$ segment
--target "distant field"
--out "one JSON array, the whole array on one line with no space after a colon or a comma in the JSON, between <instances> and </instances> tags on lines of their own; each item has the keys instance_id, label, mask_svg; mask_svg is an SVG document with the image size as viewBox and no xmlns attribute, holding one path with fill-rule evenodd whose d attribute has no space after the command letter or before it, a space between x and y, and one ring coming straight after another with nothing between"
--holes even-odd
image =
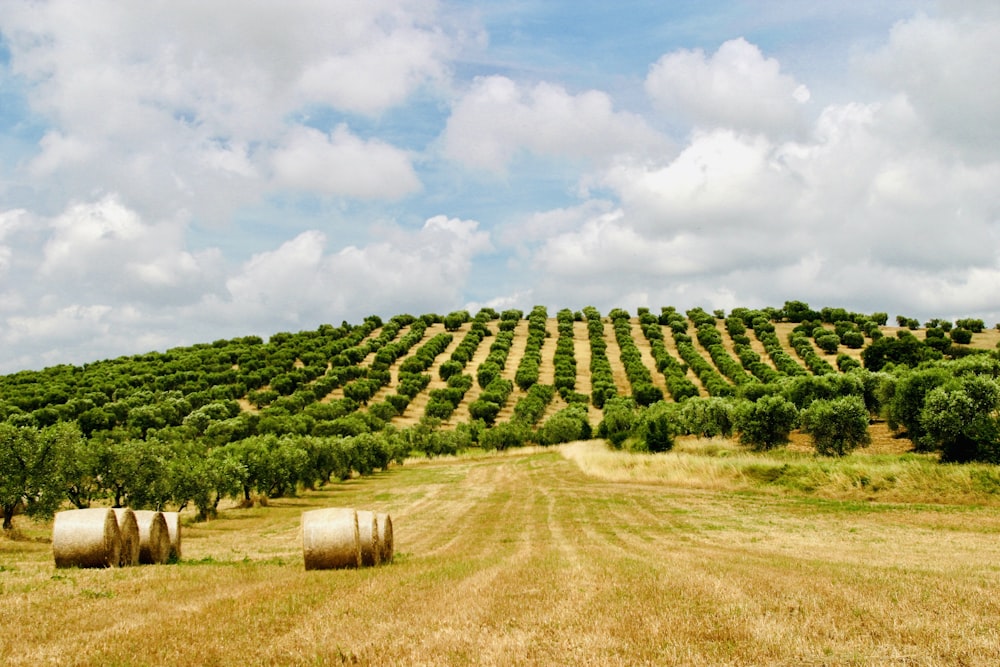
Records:
<instances>
[{"instance_id":1,"label":"distant field","mask_svg":"<svg viewBox=\"0 0 1000 667\"><path fill-rule=\"evenodd\" d=\"M577 664L586 665L993 665L999 663L1000 507L996 502L878 502L826 499L790 492L766 492L728 480L713 484L703 475L680 483L663 477L686 455L712 459L711 443L681 443L642 481L609 481L622 458L608 464L598 442L565 445L559 450L527 449L498 454L408 461L404 466L252 509L229 509L209 523L186 523L181 564L97 571L53 569L48 526L18 518L19 541L0 540L0 658L4 665L334 665L338 664L461 665ZM391 512L395 525L397 561L387 566L351 571L304 571L299 531L300 512L319 506L352 506Z\"/></svg>"}]
</instances>

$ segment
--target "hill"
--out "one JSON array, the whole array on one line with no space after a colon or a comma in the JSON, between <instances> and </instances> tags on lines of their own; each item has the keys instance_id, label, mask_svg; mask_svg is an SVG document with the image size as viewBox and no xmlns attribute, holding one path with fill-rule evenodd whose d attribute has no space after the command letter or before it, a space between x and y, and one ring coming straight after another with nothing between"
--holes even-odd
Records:
<instances>
[{"instance_id":1,"label":"hill","mask_svg":"<svg viewBox=\"0 0 1000 667\"><path fill-rule=\"evenodd\" d=\"M586 403L592 426L600 422L604 394L632 396L634 389L611 316L600 317L599 332L594 341L587 330L593 324L583 313L566 311L566 331L560 334L559 321L539 309L525 315L520 311L465 313L394 316L385 322L375 315L358 324L324 325L312 331L274 333L266 342L255 335L73 366L67 365L0 376L0 419L20 425L48 426L60 421L77 421L85 434L122 427L144 438L148 431L190 424L207 424L249 415L270 419L270 432L312 432L317 423L362 412L401 428L417 424L426 414L429 402L446 429L471 420L470 407L483 397L498 397L487 391L488 379L498 377L512 384L495 417L497 423L508 422L533 383L558 389L538 419L542 421L574 401ZM1000 330L973 326L967 343L957 345L951 338L957 328L936 320L929 326L893 327L841 309L810 311L815 321L783 309L733 310L745 318L765 316L775 335L769 340L745 321L743 334L726 329L735 319L692 309L693 320L664 307L665 315L628 318L627 339L650 382L667 401L685 398L684 390L700 396L727 395L748 381L806 373L841 372L843 364L863 365L862 356L876 339L910 335L927 349L928 342L941 341L939 358L997 349ZM811 323L830 333L841 332L831 348L822 349ZM698 330L707 322L718 331L716 355ZM449 390L449 378L463 374L475 380L461 393ZM607 367L594 390L595 350ZM679 374L680 397L669 386L668 373ZM440 409L443 396L455 402L452 411ZM790 337L796 330L809 329L793 346ZM648 337L649 326L660 331L659 342ZM847 323L860 342L844 335Z\"/></svg>"},{"instance_id":2,"label":"hill","mask_svg":"<svg viewBox=\"0 0 1000 667\"><path fill-rule=\"evenodd\" d=\"M783 308L708 313L702 309L599 313L595 308L559 311L554 318L542 307L521 311L408 315L271 335L268 341L246 337L91 363L0 376L0 454L5 472L0 498L6 528L19 510L45 517L64 500L82 508L99 499L138 507L195 506L208 517L226 497L248 504L380 470L417 452L429 456L459 452L472 447L500 450L531 443L548 445L601 436L620 448L654 451L669 449L677 436L738 435L743 444L765 449L804 437L799 422L822 453L843 453L872 439L906 436L909 448L939 454L943 460L1000 462L1000 431L995 418L1000 399L999 331L972 319L921 324L898 317L901 327L889 327L885 313L866 315L833 308L814 311L802 302L787 302Z\"/></svg>"}]
</instances>

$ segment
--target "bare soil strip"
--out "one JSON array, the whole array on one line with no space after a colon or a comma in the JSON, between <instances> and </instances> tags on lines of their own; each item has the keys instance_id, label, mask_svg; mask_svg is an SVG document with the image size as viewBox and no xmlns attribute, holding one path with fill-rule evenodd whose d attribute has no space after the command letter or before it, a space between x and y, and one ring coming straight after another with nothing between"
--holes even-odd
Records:
<instances>
[{"instance_id":1,"label":"bare soil strip","mask_svg":"<svg viewBox=\"0 0 1000 667\"><path fill-rule=\"evenodd\" d=\"M649 370L652 380L653 385L661 389L665 400L671 401L672 399L663 374L657 370L656 362L652 355L649 343L642 329L642 326L637 317L630 320L632 337L635 342L638 349L644 366Z\"/></svg>"},{"instance_id":2,"label":"bare soil strip","mask_svg":"<svg viewBox=\"0 0 1000 667\"><path fill-rule=\"evenodd\" d=\"M490 322L486 326L494 334L483 338L470 360L466 365L463 372L473 377L473 385L465 394L462 401L452 415L450 422L457 423L470 422L469 404L477 399L482 390L479 386L476 377L478 368L487 358L497 330L497 322Z\"/></svg>"},{"instance_id":3,"label":"bare soil strip","mask_svg":"<svg viewBox=\"0 0 1000 667\"><path fill-rule=\"evenodd\" d=\"M674 340L672 331L669 326L663 325L662 328L664 336L664 345L667 351L681 364L686 368L686 375L698 390L700 396L708 397L709 393L699 378L687 364L678 351ZM646 345L649 345L647 340Z\"/></svg>"},{"instance_id":4,"label":"bare soil strip","mask_svg":"<svg viewBox=\"0 0 1000 667\"><path fill-rule=\"evenodd\" d=\"M514 331L514 336L503 371L501 373L502 377L511 381L514 385L513 390L497 416L497 422L505 422L510 420L513 415L513 410L516 402L527 393L523 391L515 384L515 378L518 366L527 348L528 320L520 319Z\"/></svg>"},{"instance_id":5,"label":"bare soil strip","mask_svg":"<svg viewBox=\"0 0 1000 667\"><path fill-rule=\"evenodd\" d=\"M429 393L432 389L446 387L448 383L440 378L439 370L442 363L450 358L452 352L461 341L465 331L461 330L452 333L452 339L444 351L437 355L431 365L423 372L430 375L431 379L427 387L416 395L407 406L403 414L393 419L393 423L399 426L404 427L418 423L423 416L429 397ZM430 340L435 336L445 332L444 323L436 323L427 327L424 338L411 349L409 357L416 352L423 343ZM470 326L465 324L466 329Z\"/></svg>"},{"instance_id":6,"label":"bare soil strip","mask_svg":"<svg viewBox=\"0 0 1000 667\"><path fill-rule=\"evenodd\" d=\"M623 396L631 396L632 392L631 385L621 359L621 350L617 340L613 326L606 318L602 319L603 326L604 338L607 344L606 354L611 368L613 378L617 389L618 395Z\"/></svg>"}]
</instances>

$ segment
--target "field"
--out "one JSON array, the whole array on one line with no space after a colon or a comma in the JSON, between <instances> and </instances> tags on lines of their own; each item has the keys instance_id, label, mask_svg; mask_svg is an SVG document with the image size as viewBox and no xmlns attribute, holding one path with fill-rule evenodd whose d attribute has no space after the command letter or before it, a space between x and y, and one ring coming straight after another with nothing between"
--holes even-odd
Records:
<instances>
[{"instance_id":1,"label":"field","mask_svg":"<svg viewBox=\"0 0 1000 667\"><path fill-rule=\"evenodd\" d=\"M227 508L217 520L198 524L186 515L181 563L109 570L56 570L52 563L48 524L17 517L18 540L0 540L0 656L4 665L313 665L340 664L455 665L663 665L992 665L1000 662L1000 503L991 495L936 499L934 489L902 488L896 502L872 502L861 487L853 493L799 493L755 485L746 479L683 471L685 459L726 461L732 444L722 440L681 442L671 455L610 457L599 441L408 462L384 472L249 509ZM396 562L354 571L304 571L299 532L300 512L321 506L351 506L391 512L395 526ZM875 471L883 455L874 450L851 459ZM793 447L783 457L813 460Z\"/></svg>"}]
</instances>

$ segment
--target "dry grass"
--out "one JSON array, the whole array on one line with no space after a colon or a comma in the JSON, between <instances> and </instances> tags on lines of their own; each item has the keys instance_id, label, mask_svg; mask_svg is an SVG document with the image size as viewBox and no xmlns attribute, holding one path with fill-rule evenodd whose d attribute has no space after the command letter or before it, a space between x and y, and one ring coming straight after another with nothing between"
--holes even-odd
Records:
<instances>
[{"instance_id":1,"label":"dry grass","mask_svg":"<svg viewBox=\"0 0 1000 667\"><path fill-rule=\"evenodd\" d=\"M6 665L75 664L324 665L350 663L380 665L660 665L993 665L1000 661L999 601L994 592L1000 584L1000 509L995 505L848 501L657 481L609 481L592 465L590 475L557 451L535 450L419 461L371 478L357 479L297 498L272 501L268 508L228 509L212 523L195 523L185 514L185 561L169 567L55 571L45 539L51 526L17 519L23 541L0 540L0 620L0 659ZM303 510L331 506L363 506L394 515L396 559L390 566L355 570L304 571L299 525ZM739 456L721 442L684 442L677 454L714 463ZM165 622L164 608L183 623Z\"/></svg>"}]
</instances>

